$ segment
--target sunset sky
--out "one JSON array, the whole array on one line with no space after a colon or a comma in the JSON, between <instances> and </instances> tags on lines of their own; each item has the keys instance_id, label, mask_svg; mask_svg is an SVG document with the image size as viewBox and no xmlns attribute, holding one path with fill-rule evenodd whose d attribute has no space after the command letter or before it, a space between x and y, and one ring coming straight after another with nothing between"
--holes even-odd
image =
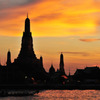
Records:
<instances>
[{"instance_id":1,"label":"sunset sky","mask_svg":"<svg viewBox=\"0 0 100 100\"><path fill-rule=\"evenodd\" d=\"M11 55L12 61L13 62L15 58L17 58L18 55L21 47L21 38L23 34L24 29L24 25L27 14L28 13L31 23L31 30L33 38L33 45L37 58L38 58L43 55L43 60L44 68L48 71L52 63L57 71L59 67L60 54L62 51L64 56L65 70L68 75L69 68L72 74L73 74L77 68L84 68L87 66L91 67L92 66L96 66L94 65L100 66L100 0L0 0L0 61L2 65L6 64L7 55L7 51L9 50L11 51Z\"/></svg>"}]
</instances>

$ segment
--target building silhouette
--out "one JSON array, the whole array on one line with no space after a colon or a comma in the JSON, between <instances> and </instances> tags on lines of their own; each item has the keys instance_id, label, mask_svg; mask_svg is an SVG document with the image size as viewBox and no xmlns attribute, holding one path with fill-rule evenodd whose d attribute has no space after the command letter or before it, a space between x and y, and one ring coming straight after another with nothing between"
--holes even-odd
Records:
<instances>
[{"instance_id":1,"label":"building silhouette","mask_svg":"<svg viewBox=\"0 0 100 100\"><path fill-rule=\"evenodd\" d=\"M40 63L43 68L43 59L41 55L40 57Z\"/></svg>"},{"instance_id":2,"label":"building silhouette","mask_svg":"<svg viewBox=\"0 0 100 100\"><path fill-rule=\"evenodd\" d=\"M21 48L17 58L13 61L15 62L11 62L11 54L9 50L7 54L7 59L6 66L4 66L0 65L0 84L30 84L34 82L32 81L42 83L47 81L49 77L48 73L45 70L43 66L43 59L41 55L40 59L38 59L35 54L33 47L33 43L32 34L30 31L30 20L27 15L27 18L25 20L25 29L23 33L21 45Z\"/></svg>"},{"instance_id":3,"label":"building silhouette","mask_svg":"<svg viewBox=\"0 0 100 100\"><path fill-rule=\"evenodd\" d=\"M32 33L30 31L30 18L29 20L28 15L25 21L25 31L23 33L22 41L21 48L20 52L17 58L16 60L15 58L15 63L30 63L34 61L35 60L37 60L36 56L33 49L33 44Z\"/></svg>"},{"instance_id":4,"label":"building silhouette","mask_svg":"<svg viewBox=\"0 0 100 100\"><path fill-rule=\"evenodd\" d=\"M49 74L52 75L55 73L55 67L54 69L53 64L51 64L51 66L49 70Z\"/></svg>"},{"instance_id":5,"label":"building silhouette","mask_svg":"<svg viewBox=\"0 0 100 100\"><path fill-rule=\"evenodd\" d=\"M46 72L43 65L43 58L44 57L40 56L39 60L36 56L33 46L33 41L32 34L30 30L30 20L27 14L27 18L25 20L25 27L22 38L21 44L21 48L19 53L16 59L14 59L14 62L11 62L11 54L10 50L8 51L7 56L7 60L6 64L8 65L4 66L0 65L0 84L23 84L40 83L61 83L61 84L65 81L64 78L66 76L64 68L64 60L62 52L60 55L60 59L59 70L57 71L55 71L55 69L52 64L50 70L49 68L49 73Z\"/></svg>"},{"instance_id":6,"label":"building silhouette","mask_svg":"<svg viewBox=\"0 0 100 100\"><path fill-rule=\"evenodd\" d=\"M11 56L10 49L7 54L7 62L6 63L8 67L11 63Z\"/></svg>"},{"instance_id":7,"label":"building silhouette","mask_svg":"<svg viewBox=\"0 0 100 100\"><path fill-rule=\"evenodd\" d=\"M65 74L64 65L64 61L63 54L61 52L60 59L60 65L59 63L60 68L60 72L63 74Z\"/></svg>"},{"instance_id":8,"label":"building silhouette","mask_svg":"<svg viewBox=\"0 0 100 100\"><path fill-rule=\"evenodd\" d=\"M97 84L95 83L100 83L100 68L97 66L93 66L95 67L87 67L83 69L77 69L73 76L73 80L75 80L77 82L88 84L88 83L95 84L93 83Z\"/></svg>"},{"instance_id":9,"label":"building silhouette","mask_svg":"<svg viewBox=\"0 0 100 100\"><path fill-rule=\"evenodd\" d=\"M59 69L58 68L56 72L55 69L52 64L50 68L49 70L50 80L48 81L52 84L62 84L66 82L67 76L65 73L64 67L64 63L63 54L61 52L60 56L60 60Z\"/></svg>"},{"instance_id":10,"label":"building silhouette","mask_svg":"<svg viewBox=\"0 0 100 100\"><path fill-rule=\"evenodd\" d=\"M21 49L19 54L18 56L14 61L13 65L18 67L18 69L20 69L25 75L26 76L30 78L30 79L33 78L36 80L40 80L42 81L47 80L48 73L47 75L47 73L43 67L43 59L41 56L40 59L37 59L37 58L34 52L33 45L32 33L30 31L30 18L29 20L28 15L25 21L25 31L23 33L22 41L21 45Z\"/></svg>"}]
</instances>

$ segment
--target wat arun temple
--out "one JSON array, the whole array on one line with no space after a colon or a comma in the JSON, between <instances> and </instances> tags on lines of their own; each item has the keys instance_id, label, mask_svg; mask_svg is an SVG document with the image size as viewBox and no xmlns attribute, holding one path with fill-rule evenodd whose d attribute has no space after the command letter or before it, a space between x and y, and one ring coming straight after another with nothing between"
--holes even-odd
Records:
<instances>
[{"instance_id":1,"label":"wat arun temple","mask_svg":"<svg viewBox=\"0 0 100 100\"><path fill-rule=\"evenodd\" d=\"M46 82L44 83L60 82L59 80L63 74L64 75L66 76L64 68L63 54L61 52L60 58L60 62L59 67L60 67L56 72L53 66L52 64L49 70L49 72L46 72L43 66L43 59L41 55L40 59L37 58L33 48L33 42L32 33L30 31L30 20L27 14L27 18L25 20L25 29L23 33L21 47L20 51L17 58L16 58L12 64L11 59L11 53L9 50L7 54L7 59L6 66L0 65L0 84L29 84L33 83L32 84L37 82L38 83L42 83Z\"/></svg>"}]
</instances>

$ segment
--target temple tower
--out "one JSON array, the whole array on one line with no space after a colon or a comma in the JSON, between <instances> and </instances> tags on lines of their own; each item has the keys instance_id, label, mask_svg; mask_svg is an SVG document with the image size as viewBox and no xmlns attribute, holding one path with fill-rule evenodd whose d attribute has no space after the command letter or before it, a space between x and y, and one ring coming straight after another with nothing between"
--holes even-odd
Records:
<instances>
[{"instance_id":1,"label":"temple tower","mask_svg":"<svg viewBox=\"0 0 100 100\"><path fill-rule=\"evenodd\" d=\"M11 55L10 51L8 51L7 56L7 62L6 63L8 67L11 63Z\"/></svg>"},{"instance_id":2,"label":"temple tower","mask_svg":"<svg viewBox=\"0 0 100 100\"><path fill-rule=\"evenodd\" d=\"M40 59L40 63L43 68L43 57L41 55Z\"/></svg>"},{"instance_id":3,"label":"temple tower","mask_svg":"<svg viewBox=\"0 0 100 100\"><path fill-rule=\"evenodd\" d=\"M61 52L60 59L60 72L64 74L65 74L64 67L64 63L63 54Z\"/></svg>"},{"instance_id":4,"label":"temple tower","mask_svg":"<svg viewBox=\"0 0 100 100\"><path fill-rule=\"evenodd\" d=\"M20 63L30 63L37 59L33 49L33 42L32 35L30 31L30 19L28 18L28 14L27 17L25 21L25 31L23 33L22 41L21 45L21 49L19 54L17 58L16 60L15 58L15 62Z\"/></svg>"},{"instance_id":5,"label":"temple tower","mask_svg":"<svg viewBox=\"0 0 100 100\"><path fill-rule=\"evenodd\" d=\"M31 79L33 76L35 80L43 80L43 81L47 79L47 74L43 67L43 60L41 56L40 59L37 59L37 58L34 52L33 47L33 42L32 35L30 31L30 19L28 17L28 15L25 21L25 29L23 33L22 39L21 48L20 52L17 58L14 62L13 65L19 69L19 70L23 72L25 76L27 76Z\"/></svg>"}]
</instances>

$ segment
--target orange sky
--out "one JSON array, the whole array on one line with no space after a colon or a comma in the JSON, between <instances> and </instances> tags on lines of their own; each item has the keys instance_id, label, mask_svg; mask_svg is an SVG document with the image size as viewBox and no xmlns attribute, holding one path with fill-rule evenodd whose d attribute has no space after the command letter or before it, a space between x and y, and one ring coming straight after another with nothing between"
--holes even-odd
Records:
<instances>
[{"instance_id":1,"label":"orange sky","mask_svg":"<svg viewBox=\"0 0 100 100\"><path fill-rule=\"evenodd\" d=\"M52 62L53 63L55 68L59 68L59 60L60 52L64 52L64 55L65 69L68 74L69 67L72 73L74 72L76 68L83 68L86 66L100 65L100 13L100 0L48 0L16 0L18 1L10 0L3 0L1 1L0 2L0 41L1 39L0 46L0 55L1 63L4 64L6 63L6 54L9 49L11 50L12 54L12 61L16 58L18 54L20 49L21 39L24 29L24 23L27 13L28 12L30 20L31 20L31 31L33 36L34 48L36 54L38 58L42 55L43 57L44 66L47 72Z\"/></svg>"}]
</instances>

